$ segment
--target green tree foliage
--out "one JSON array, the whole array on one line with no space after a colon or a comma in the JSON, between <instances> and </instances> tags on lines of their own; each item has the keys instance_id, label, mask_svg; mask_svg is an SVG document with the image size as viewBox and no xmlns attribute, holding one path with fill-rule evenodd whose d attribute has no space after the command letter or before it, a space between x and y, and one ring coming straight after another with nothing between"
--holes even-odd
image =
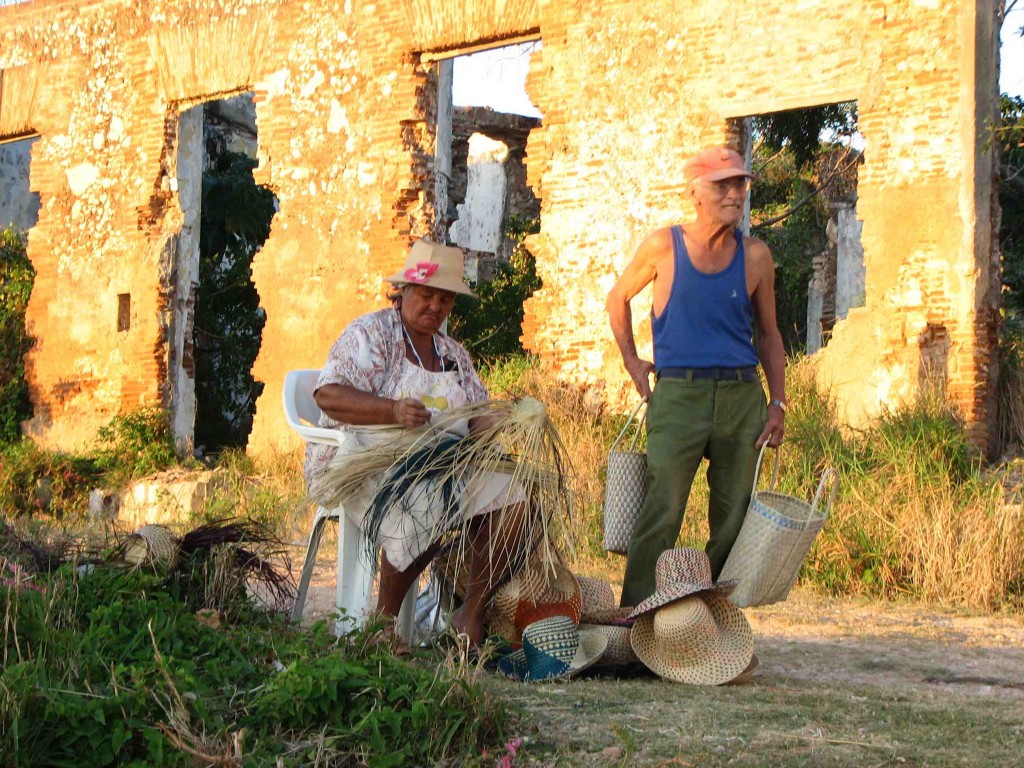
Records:
<instances>
[{"instance_id":1,"label":"green tree foliage","mask_svg":"<svg viewBox=\"0 0 1024 768\"><path fill-rule=\"evenodd\" d=\"M1001 209L999 244L1001 253L1003 320L1000 335L999 427L1001 448L1024 445L1024 98L1003 94L1001 101L1001 117L993 135L1000 160L999 200Z\"/></svg>"},{"instance_id":2,"label":"green tree foliage","mask_svg":"<svg viewBox=\"0 0 1024 768\"><path fill-rule=\"evenodd\" d=\"M528 234L539 232L539 219L529 220L510 215L505 228L505 234L516 243L508 262L496 261L494 278L473 287L479 299L458 295L449 320L452 336L460 340L476 358L490 360L524 353L520 338L524 313L524 303L542 284L536 272L534 257L524 248L523 241Z\"/></svg>"},{"instance_id":3,"label":"green tree foliage","mask_svg":"<svg viewBox=\"0 0 1024 768\"><path fill-rule=\"evenodd\" d=\"M252 258L269 236L271 220L276 210L275 198L270 191L255 184L251 173L257 163L244 154L225 152L204 176L203 183L200 246L200 278L195 323L196 390L197 400L195 442L210 450L230 446L244 446L251 430L256 400L264 387L251 376L251 369L259 350L265 318L251 274Z\"/></svg>"},{"instance_id":4,"label":"green tree foliage","mask_svg":"<svg viewBox=\"0 0 1024 768\"><path fill-rule=\"evenodd\" d=\"M781 150L774 150L762 142L755 149L753 166L758 169L758 180L751 189L751 206L752 234L764 240L770 249L776 265L776 304L778 325L788 351L791 355L805 346L808 284L813 271L812 258L824 250L827 242L825 231L828 219L827 200L815 193L813 165L799 165L793 152L787 147Z\"/></svg>"},{"instance_id":5,"label":"green tree foliage","mask_svg":"<svg viewBox=\"0 0 1024 768\"><path fill-rule=\"evenodd\" d=\"M818 158L822 135L851 135L857 128L857 106L855 101L838 103L766 114L754 117L754 131L769 154L788 148L796 167L802 170Z\"/></svg>"},{"instance_id":6,"label":"green tree foliage","mask_svg":"<svg viewBox=\"0 0 1024 768\"><path fill-rule=\"evenodd\" d=\"M0 445L17 441L21 437L20 422L33 416L24 367L24 356L34 343L25 328L25 312L34 281L35 272L27 256L24 238L11 229L0 230Z\"/></svg>"},{"instance_id":7,"label":"green tree foliage","mask_svg":"<svg viewBox=\"0 0 1024 768\"><path fill-rule=\"evenodd\" d=\"M999 197L1001 209L1000 246L1002 257L1005 307L1012 326L1018 334L1024 332L1021 326L1024 321L1024 97L1003 95L1001 99L1001 119L995 135L1000 155L1000 178Z\"/></svg>"}]
</instances>

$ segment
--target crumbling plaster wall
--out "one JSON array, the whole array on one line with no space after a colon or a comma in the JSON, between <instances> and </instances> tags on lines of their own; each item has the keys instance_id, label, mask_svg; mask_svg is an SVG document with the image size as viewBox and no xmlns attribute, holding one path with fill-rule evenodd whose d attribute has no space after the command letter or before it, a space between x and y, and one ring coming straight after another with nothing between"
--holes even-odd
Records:
<instances>
[{"instance_id":1,"label":"crumbling plaster wall","mask_svg":"<svg viewBox=\"0 0 1024 768\"><path fill-rule=\"evenodd\" d=\"M526 87L545 120L528 144L528 171L542 202L542 232L526 241L536 256L544 287L527 306L526 343L567 379L607 385L610 400L628 397L630 389L605 321L604 296L647 232L690 216L682 179L683 159L699 147L725 140L730 118L856 99L866 147L858 187L866 270L866 304L839 323L819 365L819 375L838 398L846 419L855 425L916 391L929 326L945 326L950 338L947 391L961 406L980 445L993 434L995 295L990 221L991 155L985 144L996 95L995 2L948 3L925 0L847 4L771 2L730 3L692 2L545 4L541 28L543 48L532 64ZM650 354L649 292L633 301L641 352Z\"/></svg>"},{"instance_id":2,"label":"crumbling plaster wall","mask_svg":"<svg viewBox=\"0 0 1024 768\"><path fill-rule=\"evenodd\" d=\"M990 160L982 149L981 123L995 108L994 0L902 0L856 4L655 0L581 3L550 0L394 0L303 3L280 0L33 0L0 10L0 137L36 132L31 181L43 204L28 249L38 273L27 320L38 341L27 362L36 415L27 429L42 444L66 448L82 445L119 409L166 401L171 254L183 220L173 187L177 112L206 99L251 90L255 93L260 164L255 180L272 188L281 206L252 270L268 318L254 375L264 383L249 447L257 452L295 446L280 416L280 392L286 369L320 365L331 342L350 319L383 303L382 277L400 263L410 238L430 231L434 108L428 72L416 53L539 33L544 47L532 59L527 89L545 118L528 142L528 180L542 201L542 232L528 240L546 287L527 306L525 342L566 380L605 386L609 399L622 401L628 389L604 316L604 295L646 232L688 216L681 166L687 153L725 138L732 117L857 98L868 151L859 182L868 302L838 326L820 368L854 421L915 386L920 332L940 325L948 331L950 386L982 436L991 415L988 353L991 349ZM116 333L117 293L132 293L132 330ZM635 303L642 348L650 349L645 296Z\"/></svg>"}]
</instances>

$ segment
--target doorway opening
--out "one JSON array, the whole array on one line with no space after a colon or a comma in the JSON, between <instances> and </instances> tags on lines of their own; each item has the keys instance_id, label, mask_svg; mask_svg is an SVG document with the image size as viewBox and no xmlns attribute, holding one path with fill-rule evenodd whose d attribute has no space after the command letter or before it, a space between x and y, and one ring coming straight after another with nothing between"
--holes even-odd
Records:
<instances>
[{"instance_id":1,"label":"doorway opening","mask_svg":"<svg viewBox=\"0 0 1024 768\"><path fill-rule=\"evenodd\" d=\"M260 346L266 317L250 272L253 258L269 236L271 221L278 207L272 191L255 183L252 173L256 165L257 134L253 93L207 101L182 113L179 120L178 173L179 202L184 214L184 225L180 235L175 308L176 349L180 349L179 363L171 372L172 381L177 378L175 411L176 435L188 432L195 455L202 456L229 448L245 448L251 431L256 401L265 386L251 375ZM186 431L180 422L190 420Z\"/></svg>"},{"instance_id":2,"label":"doorway opening","mask_svg":"<svg viewBox=\"0 0 1024 768\"><path fill-rule=\"evenodd\" d=\"M865 274L861 234L862 223L857 217L857 173L864 160L865 141L858 130L857 103L852 101L757 115L731 122L733 140L747 153L757 181L752 187L750 198L750 233L768 243L776 265L776 301L779 327L789 354L801 351L813 353L828 343L834 325L853 308L865 305Z\"/></svg>"}]
</instances>

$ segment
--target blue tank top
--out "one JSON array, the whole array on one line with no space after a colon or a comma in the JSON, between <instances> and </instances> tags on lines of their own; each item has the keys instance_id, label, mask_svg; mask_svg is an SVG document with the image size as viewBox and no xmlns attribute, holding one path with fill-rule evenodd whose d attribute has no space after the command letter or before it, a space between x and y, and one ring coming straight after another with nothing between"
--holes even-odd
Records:
<instances>
[{"instance_id":1,"label":"blue tank top","mask_svg":"<svg viewBox=\"0 0 1024 768\"><path fill-rule=\"evenodd\" d=\"M758 364L758 357L752 341L753 331L753 311L747 291L743 237L740 231L736 231L737 249L732 261L723 271L713 274L702 273L693 265L686 250L682 228L674 225L671 229L673 244L674 276L667 304L659 316L652 315L655 369L672 368L746 367Z\"/></svg>"}]
</instances>

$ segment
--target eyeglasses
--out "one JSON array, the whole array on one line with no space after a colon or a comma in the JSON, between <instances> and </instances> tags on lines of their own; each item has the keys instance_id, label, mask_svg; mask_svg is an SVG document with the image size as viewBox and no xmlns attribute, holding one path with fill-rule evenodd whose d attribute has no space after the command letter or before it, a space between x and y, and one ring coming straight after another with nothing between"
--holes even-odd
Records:
<instances>
[{"instance_id":1,"label":"eyeglasses","mask_svg":"<svg viewBox=\"0 0 1024 768\"><path fill-rule=\"evenodd\" d=\"M735 177L727 179L711 182L701 182L701 185L710 190L720 197L723 197L731 191L739 193L746 194L751 189L751 180L746 177Z\"/></svg>"}]
</instances>

